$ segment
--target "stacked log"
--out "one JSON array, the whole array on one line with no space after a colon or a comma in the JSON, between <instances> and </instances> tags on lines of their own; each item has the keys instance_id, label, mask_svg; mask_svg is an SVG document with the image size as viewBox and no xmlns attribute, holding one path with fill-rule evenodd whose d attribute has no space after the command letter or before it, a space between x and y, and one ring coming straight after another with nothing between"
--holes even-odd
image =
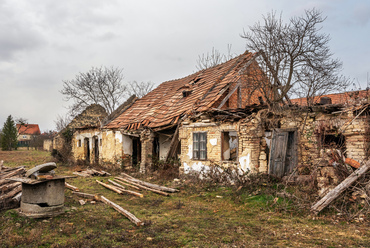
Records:
<instances>
[{"instance_id":1,"label":"stacked log","mask_svg":"<svg viewBox=\"0 0 370 248\"><path fill-rule=\"evenodd\" d=\"M9 209L19 207L20 203L20 199L22 187L20 182L16 182L8 180L15 177L19 177L24 175L26 171L24 166L17 167L13 168L4 167L1 160L0 165L0 210Z\"/></svg>"}]
</instances>

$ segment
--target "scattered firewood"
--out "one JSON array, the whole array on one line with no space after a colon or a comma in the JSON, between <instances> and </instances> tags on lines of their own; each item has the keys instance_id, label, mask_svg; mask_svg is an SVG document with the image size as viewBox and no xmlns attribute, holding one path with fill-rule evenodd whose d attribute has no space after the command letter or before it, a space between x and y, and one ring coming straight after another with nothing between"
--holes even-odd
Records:
<instances>
[{"instance_id":1,"label":"scattered firewood","mask_svg":"<svg viewBox=\"0 0 370 248\"><path fill-rule=\"evenodd\" d=\"M121 188L121 189L125 189L125 187L124 186L109 179L108 178L108 182L109 182L115 186Z\"/></svg>"},{"instance_id":2,"label":"scattered firewood","mask_svg":"<svg viewBox=\"0 0 370 248\"><path fill-rule=\"evenodd\" d=\"M122 191L119 189L111 185L109 185L105 183L101 182L97 180L96 181L96 182L105 187L119 194L122 194Z\"/></svg>"},{"instance_id":3,"label":"scattered firewood","mask_svg":"<svg viewBox=\"0 0 370 248\"><path fill-rule=\"evenodd\" d=\"M86 170L77 172L73 172L73 174L85 177L96 176L110 176L111 174L107 172L100 170L102 171L100 171L93 169L90 169Z\"/></svg>"},{"instance_id":4,"label":"scattered firewood","mask_svg":"<svg viewBox=\"0 0 370 248\"><path fill-rule=\"evenodd\" d=\"M133 185L146 190L151 191L155 193L160 194L165 196L169 196L169 194L165 192L155 189L144 186L133 182L128 179L125 179L123 178L121 179L131 184L133 184Z\"/></svg>"},{"instance_id":5,"label":"scattered firewood","mask_svg":"<svg viewBox=\"0 0 370 248\"><path fill-rule=\"evenodd\" d=\"M76 187L67 183L66 181L65 183L65 187L72 190L73 191L78 191L80 190Z\"/></svg>"},{"instance_id":6,"label":"scattered firewood","mask_svg":"<svg viewBox=\"0 0 370 248\"><path fill-rule=\"evenodd\" d=\"M132 222L136 225L139 226L143 225L145 224L134 215L128 211L124 209L120 206L104 197L105 196L101 196L101 200L106 204L112 207L120 213L124 215L126 217Z\"/></svg>"},{"instance_id":7,"label":"scattered firewood","mask_svg":"<svg viewBox=\"0 0 370 248\"><path fill-rule=\"evenodd\" d=\"M99 198L97 194L93 195L95 194L82 193L82 192L73 191L72 193L84 198L94 200L99 200Z\"/></svg>"},{"instance_id":8,"label":"scattered firewood","mask_svg":"<svg viewBox=\"0 0 370 248\"><path fill-rule=\"evenodd\" d=\"M6 199L14 197L15 195L21 191L22 191L22 186L20 185L16 187L7 193L0 196L0 201L2 201Z\"/></svg>"},{"instance_id":9,"label":"scattered firewood","mask_svg":"<svg viewBox=\"0 0 370 248\"><path fill-rule=\"evenodd\" d=\"M138 184L144 185L144 186L158 190L167 192L171 193L178 192L179 190L167 187L154 184L137 179L127 174L123 173L120 173L130 180Z\"/></svg>"},{"instance_id":10,"label":"scattered firewood","mask_svg":"<svg viewBox=\"0 0 370 248\"><path fill-rule=\"evenodd\" d=\"M4 185L0 186L0 192L4 193L5 192L10 190L22 184L19 182L13 182L12 184L10 180L9 183Z\"/></svg>"},{"instance_id":11,"label":"scattered firewood","mask_svg":"<svg viewBox=\"0 0 370 248\"><path fill-rule=\"evenodd\" d=\"M92 175L81 172L73 172L74 175L76 175L84 177L89 177Z\"/></svg>"},{"instance_id":12,"label":"scattered firewood","mask_svg":"<svg viewBox=\"0 0 370 248\"><path fill-rule=\"evenodd\" d=\"M119 187L120 190L125 193L131 194L136 196L140 196L138 197L143 198L143 194L133 191L125 189L125 187L109 179L108 181L117 187Z\"/></svg>"},{"instance_id":13,"label":"scattered firewood","mask_svg":"<svg viewBox=\"0 0 370 248\"><path fill-rule=\"evenodd\" d=\"M124 185L131 187L135 189L140 190L140 188L133 185L127 183L119 179L121 177L115 177L114 181L116 181L123 184Z\"/></svg>"},{"instance_id":14,"label":"scattered firewood","mask_svg":"<svg viewBox=\"0 0 370 248\"><path fill-rule=\"evenodd\" d=\"M3 173L0 175L0 179L9 178L13 176L21 174L25 172L25 170L22 166L21 168L19 168L13 171L7 173Z\"/></svg>"},{"instance_id":15,"label":"scattered firewood","mask_svg":"<svg viewBox=\"0 0 370 248\"><path fill-rule=\"evenodd\" d=\"M346 189L350 186L361 176L367 172L370 168L370 160L368 160L365 164L355 171L344 180L332 190L321 199L315 204L311 207L311 211L317 214L334 200Z\"/></svg>"},{"instance_id":16,"label":"scattered firewood","mask_svg":"<svg viewBox=\"0 0 370 248\"><path fill-rule=\"evenodd\" d=\"M85 205L86 203L87 202L83 200L79 200L80 205Z\"/></svg>"}]
</instances>

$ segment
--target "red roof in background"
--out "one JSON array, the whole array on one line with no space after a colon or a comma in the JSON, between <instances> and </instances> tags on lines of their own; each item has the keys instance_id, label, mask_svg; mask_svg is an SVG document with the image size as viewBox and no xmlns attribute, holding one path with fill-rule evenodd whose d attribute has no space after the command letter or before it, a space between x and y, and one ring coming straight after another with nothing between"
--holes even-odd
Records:
<instances>
[{"instance_id":1,"label":"red roof in background","mask_svg":"<svg viewBox=\"0 0 370 248\"><path fill-rule=\"evenodd\" d=\"M220 65L200 71L186 77L179 79L165 82L161 84L155 89L137 101L129 108L119 116L105 126L105 128L118 128L137 129L143 126L147 126L151 128L165 126L178 123L180 117L193 111L205 111L211 108L222 96L221 92L232 84L237 82L243 76L240 72L244 70L248 62L253 61L257 55L247 52Z\"/></svg>"},{"instance_id":2,"label":"red roof in background","mask_svg":"<svg viewBox=\"0 0 370 248\"><path fill-rule=\"evenodd\" d=\"M317 97L314 98L314 103L319 103L321 98L323 97L327 97L331 98L332 105L333 104L352 104L366 100L370 99L370 90L361 90L359 91L353 91L341 93L331 94L321 96ZM291 99L291 103L301 105L303 106L307 105L307 101L306 98L298 98L296 99Z\"/></svg>"},{"instance_id":3,"label":"red roof in background","mask_svg":"<svg viewBox=\"0 0 370 248\"><path fill-rule=\"evenodd\" d=\"M40 135L41 133L38 124L16 124L16 128L17 128L19 136L20 135Z\"/></svg>"}]
</instances>

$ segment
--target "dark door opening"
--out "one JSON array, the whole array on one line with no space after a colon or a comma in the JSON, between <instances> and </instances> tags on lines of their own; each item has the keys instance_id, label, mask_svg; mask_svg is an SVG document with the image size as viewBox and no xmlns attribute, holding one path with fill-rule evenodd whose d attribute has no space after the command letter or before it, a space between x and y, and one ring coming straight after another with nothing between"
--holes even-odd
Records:
<instances>
[{"instance_id":1,"label":"dark door opening","mask_svg":"<svg viewBox=\"0 0 370 248\"><path fill-rule=\"evenodd\" d=\"M84 141L84 145L85 157L85 161L88 163L90 163L90 143L88 138L85 138Z\"/></svg>"},{"instance_id":2,"label":"dark door opening","mask_svg":"<svg viewBox=\"0 0 370 248\"><path fill-rule=\"evenodd\" d=\"M292 172L297 163L297 131L291 131L275 130L273 134L271 145L270 159L269 166L269 174L274 175L278 177L282 177Z\"/></svg>"},{"instance_id":3,"label":"dark door opening","mask_svg":"<svg viewBox=\"0 0 370 248\"><path fill-rule=\"evenodd\" d=\"M154 161L158 161L159 160L160 150L159 138L158 137L154 137L153 144L153 146L152 157Z\"/></svg>"},{"instance_id":4,"label":"dark door opening","mask_svg":"<svg viewBox=\"0 0 370 248\"><path fill-rule=\"evenodd\" d=\"M133 144L132 161L132 163L133 167L137 167L137 166L141 161L141 143L139 138L134 137L132 140Z\"/></svg>"},{"instance_id":5,"label":"dark door opening","mask_svg":"<svg viewBox=\"0 0 370 248\"><path fill-rule=\"evenodd\" d=\"M99 139L96 137L95 136L94 143L94 161L95 163L99 163Z\"/></svg>"}]
</instances>

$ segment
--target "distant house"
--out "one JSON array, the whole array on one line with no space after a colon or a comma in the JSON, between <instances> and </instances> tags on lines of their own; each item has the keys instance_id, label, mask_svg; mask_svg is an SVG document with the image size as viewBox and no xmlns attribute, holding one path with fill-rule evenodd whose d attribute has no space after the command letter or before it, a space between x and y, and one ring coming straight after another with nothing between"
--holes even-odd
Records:
<instances>
[{"instance_id":1,"label":"distant house","mask_svg":"<svg viewBox=\"0 0 370 248\"><path fill-rule=\"evenodd\" d=\"M18 146L22 147L26 147L30 146L31 141L41 134L38 124L16 124L16 127L18 131Z\"/></svg>"}]
</instances>

